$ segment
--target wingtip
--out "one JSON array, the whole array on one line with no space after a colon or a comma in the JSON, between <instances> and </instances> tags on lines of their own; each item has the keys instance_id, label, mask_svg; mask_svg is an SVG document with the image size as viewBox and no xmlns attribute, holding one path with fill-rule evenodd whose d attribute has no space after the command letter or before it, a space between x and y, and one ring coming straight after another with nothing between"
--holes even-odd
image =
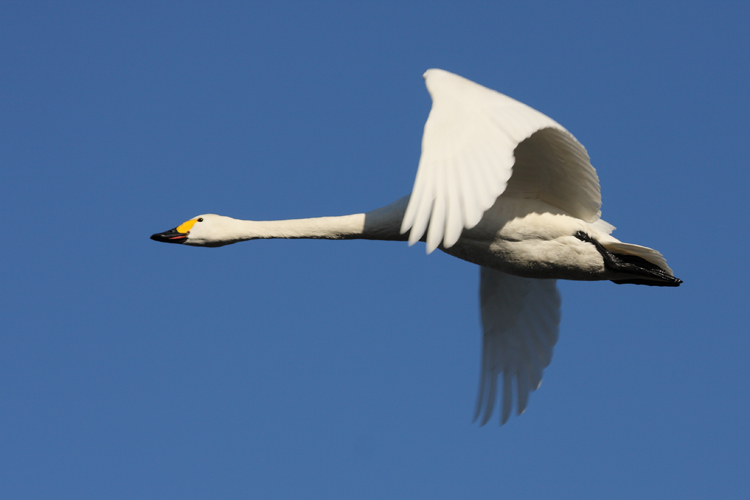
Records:
<instances>
[{"instance_id":1,"label":"wingtip","mask_svg":"<svg viewBox=\"0 0 750 500\"><path fill-rule=\"evenodd\" d=\"M404 234L408 232L411 229L412 225L407 222L405 218L401 225L399 230L400 234Z\"/></svg>"},{"instance_id":2,"label":"wingtip","mask_svg":"<svg viewBox=\"0 0 750 500\"><path fill-rule=\"evenodd\" d=\"M485 413L480 422L480 427L484 426L490 419L491 417L491 412L485 412Z\"/></svg>"},{"instance_id":3,"label":"wingtip","mask_svg":"<svg viewBox=\"0 0 750 500\"><path fill-rule=\"evenodd\" d=\"M462 226L460 231L448 231L444 234L442 244L445 249L450 248L456 244L461 235L463 227Z\"/></svg>"},{"instance_id":4,"label":"wingtip","mask_svg":"<svg viewBox=\"0 0 750 500\"><path fill-rule=\"evenodd\" d=\"M509 419L511 415L512 411L512 407L510 405L508 406L503 405L501 418L500 421L500 426L504 425Z\"/></svg>"},{"instance_id":5,"label":"wingtip","mask_svg":"<svg viewBox=\"0 0 750 500\"><path fill-rule=\"evenodd\" d=\"M417 243L419 240L419 238L414 235L412 230L412 233L409 234L408 240L408 244L410 247Z\"/></svg>"}]
</instances>

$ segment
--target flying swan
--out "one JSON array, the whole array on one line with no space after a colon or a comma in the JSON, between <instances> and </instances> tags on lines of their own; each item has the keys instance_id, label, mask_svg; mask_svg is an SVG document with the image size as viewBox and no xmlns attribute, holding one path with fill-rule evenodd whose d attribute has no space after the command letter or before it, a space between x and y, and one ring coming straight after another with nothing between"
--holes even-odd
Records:
<instances>
[{"instance_id":1,"label":"flying swan","mask_svg":"<svg viewBox=\"0 0 750 500\"><path fill-rule=\"evenodd\" d=\"M511 415L515 385L517 415L525 411L530 393L540 386L543 370L549 365L558 336L560 299L555 280L610 280L614 282L659 286L679 286L682 281L674 277L663 256L657 250L621 242L610 235L615 228L600 218L601 197L598 177L583 146L561 125L527 105L447 71L432 68L423 75L433 102L424 130L421 155L412 193L386 206L363 214L281 221L250 221L210 214L197 216L170 230L150 236L152 240L196 246L216 247L252 239L288 238L362 239L425 242L428 255L436 249L480 266L480 294L483 341L479 390L475 413L483 425L491 418L500 383L502 387L501 426Z\"/></svg>"}]
</instances>

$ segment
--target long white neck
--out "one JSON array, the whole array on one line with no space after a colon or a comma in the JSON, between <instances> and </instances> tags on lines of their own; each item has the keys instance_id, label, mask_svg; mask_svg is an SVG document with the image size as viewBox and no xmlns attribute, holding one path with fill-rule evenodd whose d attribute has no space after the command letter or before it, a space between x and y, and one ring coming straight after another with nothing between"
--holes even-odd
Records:
<instances>
[{"instance_id":1,"label":"long white neck","mask_svg":"<svg viewBox=\"0 0 750 500\"><path fill-rule=\"evenodd\" d=\"M400 227L409 199L408 195L387 206L365 213L341 216L270 221L248 221L231 219L227 228L232 232L232 240L237 241L256 239L270 239L274 238L295 239L303 238L310 239L359 239L382 240L406 240L408 236L400 234Z\"/></svg>"}]
</instances>

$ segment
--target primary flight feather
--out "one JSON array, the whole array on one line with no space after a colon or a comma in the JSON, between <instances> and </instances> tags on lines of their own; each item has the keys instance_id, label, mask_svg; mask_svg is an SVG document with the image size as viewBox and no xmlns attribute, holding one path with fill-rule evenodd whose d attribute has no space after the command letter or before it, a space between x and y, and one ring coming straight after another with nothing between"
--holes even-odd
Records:
<instances>
[{"instance_id":1,"label":"primary flight feather","mask_svg":"<svg viewBox=\"0 0 750 500\"><path fill-rule=\"evenodd\" d=\"M446 71L432 68L423 75L433 103L423 134L422 151L412 194L380 209L353 215L277 221L248 221L210 214L195 217L174 229L150 236L153 240L197 246L219 246L252 239L287 238L370 239L416 242L425 241L428 254L437 249L480 266L480 297L483 337L479 394L475 414L484 425L491 417L499 393L502 425L512 412L514 391L518 415L526 409L530 393L539 387L544 369L549 365L559 333L560 301L556 279L599 280L658 286L678 286L682 281L674 277L663 256L653 249L621 242L610 235L614 227L600 219L601 197L598 178L585 149L568 131L547 116L511 98Z\"/></svg>"}]
</instances>

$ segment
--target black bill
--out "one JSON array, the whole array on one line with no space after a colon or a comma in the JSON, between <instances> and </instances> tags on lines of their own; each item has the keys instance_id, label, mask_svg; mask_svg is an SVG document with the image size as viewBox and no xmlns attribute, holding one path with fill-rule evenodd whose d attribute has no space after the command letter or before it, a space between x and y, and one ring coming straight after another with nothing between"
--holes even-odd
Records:
<instances>
[{"instance_id":1,"label":"black bill","mask_svg":"<svg viewBox=\"0 0 750 500\"><path fill-rule=\"evenodd\" d=\"M178 232L176 228L167 231L162 233L158 233L151 235L150 239L161 242L172 243L184 243L187 239L187 234Z\"/></svg>"}]
</instances>

